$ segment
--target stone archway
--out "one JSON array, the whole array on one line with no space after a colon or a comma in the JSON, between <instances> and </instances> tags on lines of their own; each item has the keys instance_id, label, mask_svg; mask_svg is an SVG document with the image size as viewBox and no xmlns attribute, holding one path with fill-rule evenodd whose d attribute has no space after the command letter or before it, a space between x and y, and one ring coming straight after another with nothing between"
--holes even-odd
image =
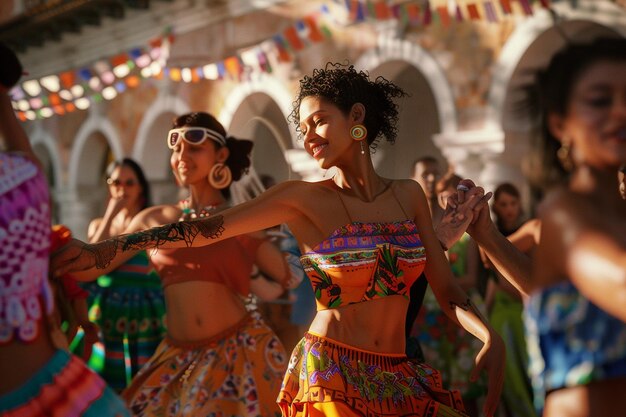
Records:
<instances>
[{"instance_id":1,"label":"stone archway","mask_svg":"<svg viewBox=\"0 0 626 417\"><path fill-rule=\"evenodd\" d=\"M167 94L161 94L146 112L139 127L136 140L133 148L132 157L143 169L151 187L153 204L173 203L178 199L179 189L170 168L170 151L166 144L166 136L175 117L190 112L189 106L180 98Z\"/></svg>"},{"instance_id":2,"label":"stone archway","mask_svg":"<svg viewBox=\"0 0 626 417\"><path fill-rule=\"evenodd\" d=\"M380 141L373 157L374 164L382 175L394 178L406 178L411 176L413 161L422 156L431 155L443 160L442 151L433 139L442 132L457 132L457 114L451 89L442 69L433 57L419 46L406 40L384 37L380 37L378 48L369 51L358 60L355 67L365 69L374 77L380 75L394 82L405 90L410 96L401 100L397 140L393 146Z\"/></svg>"},{"instance_id":3,"label":"stone archway","mask_svg":"<svg viewBox=\"0 0 626 417\"><path fill-rule=\"evenodd\" d=\"M61 220L70 227L76 237L85 239L89 222L103 213L107 192L104 180L106 166L111 160L123 158L124 154L119 134L114 126L104 117L97 115L92 115L80 128L76 136L70 157L69 172L69 181L67 193L62 195Z\"/></svg>"},{"instance_id":4,"label":"stone archway","mask_svg":"<svg viewBox=\"0 0 626 417\"><path fill-rule=\"evenodd\" d=\"M504 135L504 147L501 154L490 156L482 176L482 183L494 182L492 186L498 185L494 180L507 181L516 184L522 192L527 212L532 213L537 199L541 198L541 193L531 187L527 177L539 168L533 165L533 149L538 146L536 121L530 119L523 105L525 95L524 89L532 83L537 70L546 66L553 55L568 42L580 41L585 42L601 36L619 36L620 32L626 35L626 13L623 9L613 11L621 14L622 26L612 26L617 20L613 14L611 19L607 19L606 9L600 8L585 12L585 20L579 19L580 11L567 4L554 4L558 25L547 12L539 13L534 17L521 23L505 44L496 66L495 74L489 96L488 124L493 125L500 125ZM585 1L578 7L585 7Z\"/></svg>"},{"instance_id":5,"label":"stone archway","mask_svg":"<svg viewBox=\"0 0 626 417\"><path fill-rule=\"evenodd\" d=\"M231 92L219 117L229 133L237 137L249 138L255 141L255 148L253 152L253 164L256 171L262 174L270 174L278 181L289 179L296 179L315 180L321 176L317 163L303 150L302 145L298 140L294 125L289 122L289 116L292 110L293 100L293 93L286 89L285 84L266 74L261 74L258 78L239 85Z\"/></svg>"}]
</instances>

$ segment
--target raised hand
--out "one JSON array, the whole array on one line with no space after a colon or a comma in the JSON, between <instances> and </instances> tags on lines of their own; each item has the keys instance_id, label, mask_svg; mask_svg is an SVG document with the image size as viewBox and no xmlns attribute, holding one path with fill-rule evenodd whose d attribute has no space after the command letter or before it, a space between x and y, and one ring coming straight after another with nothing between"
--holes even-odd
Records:
<instances>
[{"instance_id":1,"label":"raised hand","mask_svg":"<svg viewBox=\"0 0 626 417\"><path fill-rule=\"evenodd\" d=\"M448 248L458 241L473 223L475 223L483 211L486 210L488 216L488 201L492 195L491 191L485 195L483 187L475 186L471 180L467 179L461 181L457 189L457 193L448 198L445 211L440 223L436 228L437 237Z\"/></svg>"}]
</instances>

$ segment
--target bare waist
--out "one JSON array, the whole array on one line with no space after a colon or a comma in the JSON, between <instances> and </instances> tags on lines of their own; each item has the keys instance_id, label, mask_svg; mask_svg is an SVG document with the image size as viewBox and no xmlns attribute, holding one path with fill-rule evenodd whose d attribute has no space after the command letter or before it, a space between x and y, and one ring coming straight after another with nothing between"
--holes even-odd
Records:
<instances>
[{"instance_id":1,"label":"bare waist","mask_svg":"<svg viewBox=\"0 0 626 417\"><path fill-rule=\"evenodd\" d=\"M406 314L408 302L403 296L390 296L380 299L353 304L338 308L318 311L308 331L317 335L333 339L357 348L373 352L395 354L405 354L405 328Z\"/></svg>"}]
</instances>

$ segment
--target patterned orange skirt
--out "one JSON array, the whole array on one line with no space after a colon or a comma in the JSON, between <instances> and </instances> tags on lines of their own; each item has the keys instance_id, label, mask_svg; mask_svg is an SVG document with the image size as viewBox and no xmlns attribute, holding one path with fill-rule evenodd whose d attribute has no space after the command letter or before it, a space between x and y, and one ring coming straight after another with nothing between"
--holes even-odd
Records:
<instances>
[{"instance_id":1,"label":"patterned orange skirt","mask_svg":"<svg viewBox=\"0 0 626 417\"><path fill-rule=\"evenodd\" d=\"M427 365L408 360L405 354L386 354L364 351L330 339L307 332L293 352L278 400L283 416L296 417L314 416L339 417L381 417L385 416L420 417L461 417L466 416L459 392L443 390L440 372Z\"/></svg>"},{"instance_id":2,"label":"patterned orange skirt","mask_svg":"<svg viewBox=\"0 0 626 417\"><path fill-rule=\"evenodd\" d=\"M226 331L205 341L183 344L167 338L160 344L152 358L140 371L122 394L134 416L178 416L183 415L198 416L266 417L281 416L275 399L287 364L287 356L284 348L272 330L265 324L257 313L253 313L239 323Z\"/></svg>"}]
</instances>

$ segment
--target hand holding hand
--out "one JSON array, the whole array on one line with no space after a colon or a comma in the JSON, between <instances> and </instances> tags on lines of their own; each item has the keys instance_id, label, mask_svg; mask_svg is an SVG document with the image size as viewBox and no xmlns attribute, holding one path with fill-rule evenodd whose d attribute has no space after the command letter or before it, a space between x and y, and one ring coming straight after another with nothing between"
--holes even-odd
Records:
<instances>
[{"instance_id":1,"label":"hand holding hand","mask_svg":"<svg viewBox=\"0 0 626 417\"><path fill-rule=\"evenodd\" d=\"M457 188L457 193L449 197L447 201L446 209L441 221L437 227L437 236L443 244L449 247L458 241L480 213L484 206L488 207L487 203L493 193L484 194L484 188L475 186L472 181L467 179L462 181Z\"/></svg>"}]
</instances>

